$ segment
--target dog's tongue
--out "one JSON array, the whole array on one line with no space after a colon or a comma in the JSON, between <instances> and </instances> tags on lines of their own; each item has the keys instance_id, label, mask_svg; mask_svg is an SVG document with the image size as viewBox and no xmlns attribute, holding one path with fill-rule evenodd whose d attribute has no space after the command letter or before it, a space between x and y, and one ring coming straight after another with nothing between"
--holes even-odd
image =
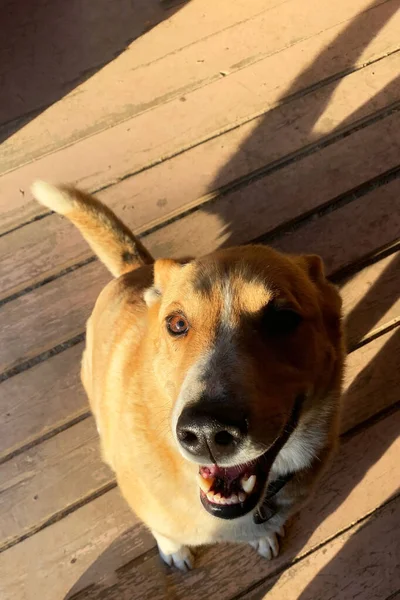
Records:
<instances>
[{"instance_id":1,"label":"dog's tongue","mask_svg":"<svg viewBox=\"0 0 400 600\"><path fill-rule=\"evenodd\" d=\"M232 467L226 468L220 467L217 465L213 465L209 467L200 467L200 474L204 479L217 478L221 479L228 483L232 482L236 479L245 475L250 475L254 473L254 466L250 463L244 463L246 464L239 465Z\"/></svg>"}]
</instances>

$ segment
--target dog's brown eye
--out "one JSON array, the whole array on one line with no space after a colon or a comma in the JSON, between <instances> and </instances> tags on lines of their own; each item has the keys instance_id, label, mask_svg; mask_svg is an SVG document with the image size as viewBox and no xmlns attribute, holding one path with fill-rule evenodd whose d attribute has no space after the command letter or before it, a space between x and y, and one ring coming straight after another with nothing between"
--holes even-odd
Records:
<instances>
[{"instance_id":1,"label":"dog's brown eye","mask_svg":"<svg viewBox=\"0 0 400 600\"><path fill-rule=\"evenodd\" d=\"M187 333L189 329L189 324L186 318L182 315L173 315L167 319L167 328L169 333L174 336L178 336L183 335Z\"/></svg>"}]
</instances>

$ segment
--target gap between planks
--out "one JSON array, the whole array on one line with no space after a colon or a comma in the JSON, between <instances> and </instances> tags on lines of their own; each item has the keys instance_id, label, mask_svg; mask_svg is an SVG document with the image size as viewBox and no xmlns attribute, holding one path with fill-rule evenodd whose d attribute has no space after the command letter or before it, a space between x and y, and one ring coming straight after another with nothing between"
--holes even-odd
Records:
<instances>
[{"instance_id":1,"label":"gap between planks","mask_svg":"<svg viewBox=\"0 0 400 600\"><path fill-rule=\"evenodd\" d=\"M48 518L43 520L35 525L35 526L23 534L8 540L0 546L0 554L19 543L31 537L37 533L59 521L87 504L116 488L117 484L115 480L111 480L102 486L80 498L74 502L53 514Z\"/></svg>"}]
</instances>

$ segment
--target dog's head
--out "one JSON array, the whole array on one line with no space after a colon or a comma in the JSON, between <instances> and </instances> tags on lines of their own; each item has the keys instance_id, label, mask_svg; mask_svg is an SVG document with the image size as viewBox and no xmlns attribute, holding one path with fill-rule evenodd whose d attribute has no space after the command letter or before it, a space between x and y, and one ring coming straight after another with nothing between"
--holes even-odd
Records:
<instances>
[{"instance_id":1,"label":"dog's head","mask_svg":"<svg viewBox=\"0 0 400 600\"><path fill-rule=\"evenodd\" d=\"M338 378L340 354L340 298L334 287L325 279L321 260L315 256L285 256L261 245L225 250L185 264L169 260L156 261L154 271L154 286L144 294L149 310L149 330L154 352L153 365L156 378L170 402L171 416L170 423L177 448L186 459L199 465L199 483L203 505L211 513L226 518L234 518L251 510L259 502L273 460L287 439L310 398L323 398Z\"/></svg>"},{"instance_id":2,"label":"dog's head","mask_svg":"<svg viewBox=\"0 0 400 600\"><path fill-rule=\"evenodd\" d=\"M122 352L125 364L134 365L140 338L147 358L146 369L139 378L151 377L151 394L157 393L170 416L169 421L171 447L197 466L201 499L207 511L224 518L233 518L251 511L261 501L272 463L297 425L310 411L319 410L323 421L329 420L329 411L323 414L323 400L340 387L342 353L340 316L341 302L336 290L325 278L321 261L317 256L286 256L262 246L250 246L220 251L206 257L184 263L162 259L132 277L131 271L140 265L153 263L152 257L132 233L110 210L95 199L75 189L39 183L34 186L34 193L41 203L65 216L75 223L96 253L119 281L97 301L97 312L109 314L100 318L104 338L103 353ZM98 387L103 375L91 367L92 348L84 363L88 390L93 379ZM159 402L154 410L146 406L152 421L152 432L165 428ZM111 342L111 338L123 339L125 327L130 331L137 320L141 322L140 331L125 337L123 343ZM154 283L144 294L147 310L143 301L137 299L154 270ZM114 289L123 290L124 301L112 302ZM137 312L132 307L131 298L141 305ZM119 388L124 388L123 378L119 377ZM127 389L118 389L122 396ZM106 376L116 375L115 370Z\"/></svg>"}]
</instances>

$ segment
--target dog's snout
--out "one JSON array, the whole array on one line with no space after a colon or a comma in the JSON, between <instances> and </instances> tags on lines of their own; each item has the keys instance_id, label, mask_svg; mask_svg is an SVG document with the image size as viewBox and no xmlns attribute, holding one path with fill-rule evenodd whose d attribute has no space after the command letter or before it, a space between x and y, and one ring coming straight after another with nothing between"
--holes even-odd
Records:
<instances>
[{"instance_id":1,"label":"dog's snout","mask_svg":"<svg viewBox=\"0 0 400 600\"><path fill-rule=\"evenodd\" d=\"M245 416L239 412L233 416L228 408L222 410L216 402L207 407L199 405L185 408L182 412L177 423L177 437L182 447L193 456L206 462L223 460L233 456L247 436L247 422Z\"/></svg>"}]
</instances>

